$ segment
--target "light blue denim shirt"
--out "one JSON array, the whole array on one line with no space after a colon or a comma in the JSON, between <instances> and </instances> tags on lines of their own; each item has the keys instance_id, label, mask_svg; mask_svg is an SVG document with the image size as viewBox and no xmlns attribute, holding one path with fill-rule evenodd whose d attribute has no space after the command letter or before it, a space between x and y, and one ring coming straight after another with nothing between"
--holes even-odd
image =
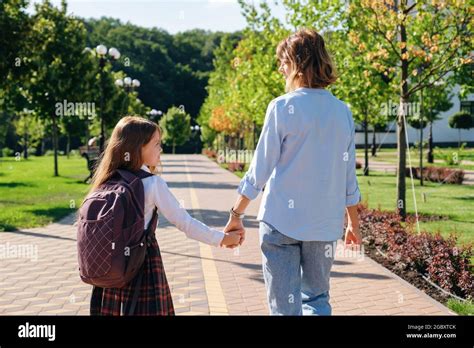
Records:
<instances>
[{"instance_id":1,"label":"light blue denim shirt","mask_svg":"<svg viewBox=\"0 0 474 348\"><path fill-rule=\"evenodd\" d=\"M264 192L257 218L269 224L285 235L301 241L334 241L342 236L346 206L356 205L361 199L356 175L355 160L355 127L350 109L329 91L324 89L299 88L271 101L268 106L262 131L249 169L239 185L238 192L252 200L256 198L265 185Z\"/></svg>"}]
</instances>

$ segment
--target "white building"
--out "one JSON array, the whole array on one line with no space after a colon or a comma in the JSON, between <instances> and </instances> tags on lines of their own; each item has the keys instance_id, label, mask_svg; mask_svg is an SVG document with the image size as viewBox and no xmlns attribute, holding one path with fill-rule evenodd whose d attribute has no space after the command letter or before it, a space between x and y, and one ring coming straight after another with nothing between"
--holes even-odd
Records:
<instances>
[{"instance_id":1,"label":"white building","mask_svg":"<svg viewBox=\"0 0 474 348\"><path fill-rule=\"evenodd\" d=\"M433 123L433 142L434 146L444 147L451 146L457 146L459 137L459 129L450 128L448 124L448 118L458 111L465 110L474 115L474 94L469 95L466 100L460 101L458 96L459 86L455 86L452 91L453 96L451 101L453 105L451 109L438 115L441 118ZM376 132L376 138L377 148L383 141L382 147L396 147L396 126L395 121L388 124L385 132ZM474 146L474 128L467 130L461 130L461 142L465 142L470 146ZM408 125L408 137L410 146L419 141L420 134L418 130ZM356 145L359 148L364 146L364 132L362 127L359 123L356 127ZM427 141L429 133L429 125L423 129L423 140ZM372 142L373 133L369 125L369 147Z\"/></svg>"}]
</instances>

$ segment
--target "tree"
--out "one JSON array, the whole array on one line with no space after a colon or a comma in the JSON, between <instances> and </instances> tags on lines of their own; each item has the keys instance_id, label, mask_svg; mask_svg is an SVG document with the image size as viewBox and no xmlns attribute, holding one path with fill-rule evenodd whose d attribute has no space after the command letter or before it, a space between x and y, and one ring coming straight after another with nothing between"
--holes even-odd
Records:
<instances>
[{"instance_id":1,"label":"tree","mask_svg":"<svg viewBox=\"0 0 474 348\"><path fill-rule=\"evenodd\" d=\"M266 3L262 3L259 9L243 1L239 1L248 24L240 41L232 37L224 37L219 48L215 51L214 70L210 75L208 89L209 94L200 112L198 122L204 127L208 126L218 133L220 139L223 135L227 140L227 146L234 148L251 148L255 146L258 130L263 124L267 105L274 98L284 93L284 78L278 71L277 61L275 51L277 43L289 33L277 19L270 18L270 9Z\"/></svg>"},{"instance_id":2,"label":"tree","mask_svg":"<svg viewBox=\"0 0 474 348\"><path fill-rule=\"evenodd\" d=\"M459 133L458 147L462 146L461 145L461 129L467 129L474 128L474 117L468 112L464 111L460 111L451 116L448 120L448 125L452 128L458 129Z\"/></svg>"},{"instance_id":3,"label":"tree","mask_svg":"<svg viewBox=\"0 0 474 348\"><path fill-rule=\"evenodd\" d=\"M92 69L84 53L86 31L82 22L71 16L67 15L67 6L65 1L63 0L60 8L56 8L48 1L35 5L36 12L32 18L33 24L31 34L31 54L27 64L31 70L31 76L28 88L30 92L34 108L40 117L47 121L51 122L54 157L54 176L58 176L58 135L60 117L64 117L64 113L58 113L57 104L66 101L83 101L84 92L81 88L84 81L84 76Z\"/></svg>"},{"instance_id":4,"label":"tree","mask_svg":"<svg viewBox=\"0 0 474 348\"><path fill-rule=\"evenodd\" d=\"M471 63L473 12L469 2L453 0L354 0L349 2L342 0L299 2L284 0L284 5L292 10L287 18L294 27L307 26L334 31L341 30L347 32L347 39L358 48L353 51L355 57L350 56L349 62L357 59L359 54L364 56L362 64L366 73L377 72L387 78L387 90L396 93L398 107L396 111L397 129L397 153L398 157L397 176L397 194L396 207L403 220L406 216L406 189L405 178L407 141L406 136L407 119L413 116L417 109L416 105L409 104L419 90L432 87L436 82L446 77L450 72L459 70L463 64ZM357 85L360 79L357 75L355 80L346 82ZM345 84L344 89L348 89L351 84Z\"/></svg>"},{"instance_id":5,"label":"tree","mask_svg":"<svg viewBox=\"0 0 474 348\"><path fill-rule=\"evenodd\" d=\"M36 147L41 141L44 135L44 126L41 120L33 114L31 110L26 109L18 113L18 117L14 121L13 123L16 129L16 133L19 137L19 144L23 149L23 155L24 159L28 159L28 149L31 147Z\"/></svg>"},{"instance_id":6,"label":"tree","mask_svg":"<svg viewBox=\"0 0 474 348\"><path fill-rule=\"evenodd\" d=\"M454 105L451 101L453 94L451 93L452 87L452 83L448 82L440 81L429 88L422 89L416 96L421 105L420 110L420 116L423 120L424 128L429 125L427 161L429 163L434 163L433 146L433 133L432 129L435 122L441 119L439 115L442 112L448 111ZM413 127L421 130L420 127L420 119L414 116L413 120L409 120L409 124ZM419 93L420 98L417 97ZM421 95L423 96L421 101Z\"/></svg>"},{"instance_id":7,"label":"tree","mask_svg":"<svg viewBox=\"0 0 474 348\"><path fill-rule=\"evenodd\" d=\"M398 87L399 105L397 119L397 152L398 156L397 177L397 209L402 219L406 218L406 178L405 174L407 141L406 136L406 122L414 108L409 103L417 91L431 87L450 72L456 70L459 66L468 62L472 43L471 38L473 13L469 3L462 1L420 0L415 2L406 0L387 0L383 1L367 0L353 0L347 8L352 19L350 31L354 39L362 43L371 42L373 37L377 37L379 41L377 45L365 45L366 56L374 68L381 72L391 68L395 68L392 84Z\"/></svg>"},{"instance_id":8,"label":"tree","mask_svg":"<svg viewBox=\"0 0 474 348\"><path fill-rule=\"evenodd\" d=\"M191 132L190 128L191 124L190 119L191 121L190 115L185 113L184 111L176 107L171 107L166 113L159 122L160 126L163 131L162 138L163 143L167 144L172 146L172 152L174 155L176 147L184 144L190 138Z\"/></svg>"},{"instance_id":9,"label":"tree","mask_svg":"<svg viewBox=\"0 0 474 348\"><path fill-rule=\"evenodd\" d=\"M27 14L26 9L29 1L23 0L2 0L0 3L0 100L0 156L3 154L2 149L5 143L5 138L9 128L14 118L14 111L22 110L16 108L13 100L17 98L22 89L15 87L24 85L24 57L28 54L26 51L26 40L31 22Z\"/></svg>"},{"instance_id":10,"label":"tree","mask_svg":"<svg viewBox=\"0 0 474 348\"><path fill-rule=\"evenodd\" d=\"M2 0L0 3L0 33L3 33L0 36L0 81L2 81L0 89L8 88L8 84L3 84L6 80L8 76L14 72L16 68L21 66L23 61L23 55L25 52L25 39L29 29L30 22L26 11L28 0Z\"/></svg>"}]
</instances>

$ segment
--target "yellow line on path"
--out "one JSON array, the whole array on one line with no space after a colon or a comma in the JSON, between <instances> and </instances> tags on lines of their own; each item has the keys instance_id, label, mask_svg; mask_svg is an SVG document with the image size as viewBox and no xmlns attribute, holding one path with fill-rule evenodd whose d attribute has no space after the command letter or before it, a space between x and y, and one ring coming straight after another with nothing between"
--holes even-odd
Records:
<instances>
[{"instance_id":1,"label":"yellow line on path","mask_svg":"<svg viewBox=\"0 0 474 348\"><path fill-rule=\"evenodd\" d=\"M228 311L225 299L219 278L216 265L213 256L211 248L209 245L199 242L201 259L206 291L208 300L210 315L228 315ZM185 167L187 179L190 187L189 186L192 208L196 211L195 218L203 222L202 214L199 211L199 203L196 191L192 185L192 179L189 168L187 164L187 157L185 157Z\"/></svg>"}]
</instances>

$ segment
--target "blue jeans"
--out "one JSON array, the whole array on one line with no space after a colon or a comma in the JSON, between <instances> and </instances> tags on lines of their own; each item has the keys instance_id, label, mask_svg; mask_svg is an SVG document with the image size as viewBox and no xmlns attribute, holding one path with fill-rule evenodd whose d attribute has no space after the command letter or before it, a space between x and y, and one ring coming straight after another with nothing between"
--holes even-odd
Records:
<instances>
[{"instance_id":1,"label":"blue jeans","mask_svg":"<svg viewBox=\"0 0 474 348\"><path fill-rule=\"evenodd\" d=\"M329 286L330 272L334 259L336 241L299 241L282 234L270 225L264 222L260 222L259 234L262 253L262 262L264 279L266 287L268 303L271 315L331 315L331 306L329 302Z\"/></svg>"}]
</instances>

